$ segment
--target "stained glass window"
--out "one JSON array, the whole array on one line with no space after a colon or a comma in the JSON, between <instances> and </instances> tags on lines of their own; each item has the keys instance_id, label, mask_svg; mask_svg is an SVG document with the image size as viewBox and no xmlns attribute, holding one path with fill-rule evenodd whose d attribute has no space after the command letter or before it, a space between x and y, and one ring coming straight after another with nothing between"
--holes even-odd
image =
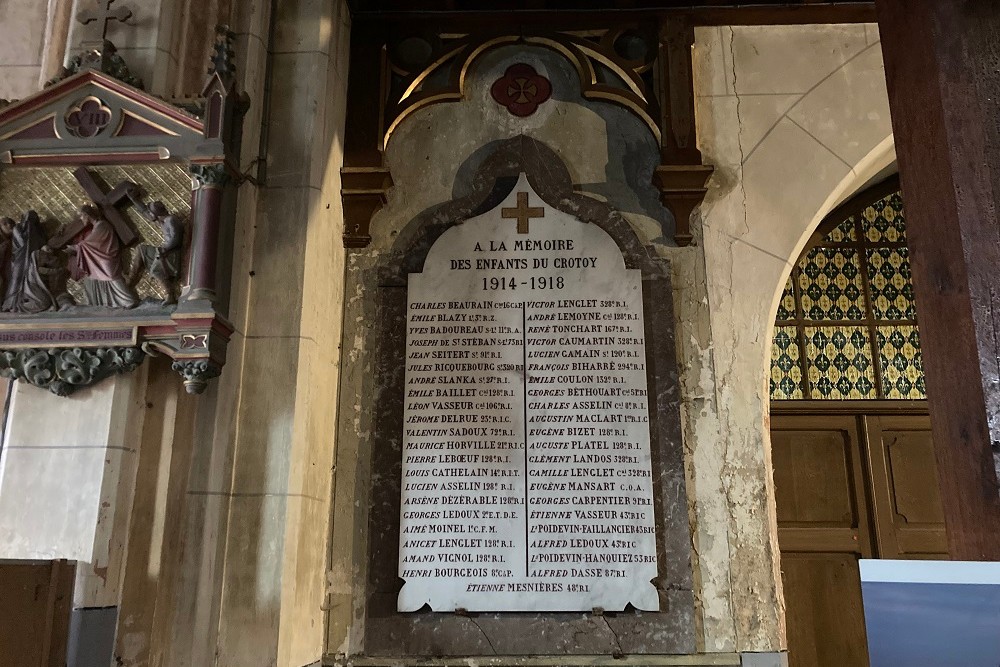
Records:
<instances>
[{"instance_id":1,"label":"stained glass window","mask_svg":"<svg viewBox=\"0 0 1000 667\"><path fill-rule=\"evenodd\" d=\"M816 245L803 254L789 278L779 304L771 355L770 391L772 400L837 400L882 399L913 400L926 398L914 295L912 288L902 199L898 191L884 197L837 225Z\"/></svg>"}]
</instances>

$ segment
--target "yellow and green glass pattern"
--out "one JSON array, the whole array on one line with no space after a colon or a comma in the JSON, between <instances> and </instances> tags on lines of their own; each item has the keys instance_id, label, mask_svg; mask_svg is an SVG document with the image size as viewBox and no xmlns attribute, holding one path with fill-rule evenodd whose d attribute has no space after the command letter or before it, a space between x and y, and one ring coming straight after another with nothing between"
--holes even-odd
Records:
<instances>
[{"instance_id":1,"label":"yellow and green glass pattern","mask_svg":"<svg viewBox=\"0 0 1000 667\"><path fill-rule=\"evenodd\" d=\"M821 245L804 253L781 294L772 343L770 391L773 400L819 399L824 400L923 400L926 392L910 264L907 247L902 197L897 191L843 221L823 238Z\"/></svg>"},{"instance_id":2,"label":"yellow and green glass pattern","mask_svg":"<svg viewBox=\"0 0 1000 667\"><path fill-rule=\"evenodd\" d=\"M922 361L918 331L915 326L878 326L877 335L882 374L882 388L886 399L918 400L926 398L925 376Z\"/></svg>"},{"instance_id":3,"label":"yellow and green glass pattern","mask_svg":"<svg viewBox=\"0 0 1000 667\"><path fill-rule=\"evenodd\" d=\"M876 320L915 320L914 294L911 279L911 271L907 248L875 248L867 250L873 313Z\"/></svg>"},{"instance_id":4,"label":"yellow and green glass pattern","mask_svg":"<svg viewBox=\"0 0 1000 667\"><path fill-rule=\"evenodd\" d=\"M872 243L884 243L905 242L906 238L905 229L905 219L903 213L903 204L901 195L897 192L880 200L862 212L862 222L863 232L868 241Z\"/></svg>"},{"instance_id":5,"label":"yellow and green glass pattern","mask_svg":"<svg viewBox=\"0 0 1000 667\"><path fill-rule=\"evenodd\" d=\"M859 320L865 317L863 290L863 278L858 264L857 251L852 249L822 248L811 250L800 263L799 284L802 308L805 318L818 321L829 320Z\"/></svg>"},{"instance_id":6,"label":"yellow and green glass pattern","mask_svg":"<svg viewBox=\"0 0 1000 667\"><path fill-rule=\"evenodd\" d=\"M876 390L869 337L865 328L861 326L834 326L828 327L805 327L806 349L811 398L833 400L876 399Z\"/></svg>"},{"instance_id":7,"label":"yellow and green glass pattern","mask_svg":"<svg viewBox=\"0 0 1000 667\"><path fill-rule=\"evenodd\" d=\"M770 394L773 400L798 400L803 398L801 361L797 337L797 329L793 326L780 326L775 328L771 353Z\"/></svg>"},{"instance_id":8,"label":"yellow and green glass pattern","mask_svg":"<svg viewBox=\"0 0 1000 667\"><path fill-rule=\"evenodd\" d=\"M825 237L825 241L831 243L853 242L857 240L856 225L856 218L852 216L838 226Z\"/></svg>"},{"instance_id":9,"label":"yellow and green glass pattern","mask_svg":"<svg viewBox=\"0 0 1000 667\"><path fill-rule=\"evenodd\" d=\"M793 290L792 277L788 278L778 308L777 317L777 321L786 321L794 319L796 315L795 300Z\"/></svg>"}]
</instances>

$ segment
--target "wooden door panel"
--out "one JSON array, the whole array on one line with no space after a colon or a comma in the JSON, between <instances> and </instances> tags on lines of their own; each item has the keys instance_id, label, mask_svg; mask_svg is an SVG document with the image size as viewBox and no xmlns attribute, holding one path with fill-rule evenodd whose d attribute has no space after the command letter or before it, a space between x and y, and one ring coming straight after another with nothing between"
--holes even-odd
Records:
<instances>
[{"instance_id":1,"label":"wooden door panel","mask_svg":"<svg viewBox=\"0 0 1000 667\"><path fill-rule=\"evenodd\" d=\"M66 663L66 651L76 563L61 561L0 560L0 588L3 592L2 604L0 604L0 667L63 667Z\"/></svg>"},{"instance_id":2,"label":"wooden door panel","mask_svg":"<svg viewBox=\"0 0 1000 667\"><path fill-rule=\"evenodd\" d=\"M948 558L929 418L907 405L910 416L884 415L892 407L841 403L824 415L820 404L813 415L802 406L772 417L772 452L790 667L869 667L858 563L859 557L898 558Z\"/></svg>"},{"instance_id":3,"label":"wooden door panel","mask_svg":"<svg viewBox=\"0 0 1000 667\"><path fill-rule=\"evenodd\" d=\"M924 524L935 524L943 527L944 517L939 493L932 439L929 426L927 430L911 431L882 429L882 441L887 453L889 478L893 495L896 520L907 525Z\"/></svg>"},{"instance_id":4,"label":"wooden door panel","mask_svg":"<svg viewBox=\"0 0 1000 667\"><path fill-rule=\"evenodd\" d=\"M870 449L871 475L871 486L874 503L880 558L897 558L937 556L946 558L947 546L943 510L941 504L929 417L868 416L865 420Z\"/></svg>"},{"instance_id":5,"label":"wooden door panel","mask_svg":"<svg viewBox=\"0 0 1000 667\"><path fill-rule=\"evenodd\" d=\"M848 553L821 553L813 554L783 553L781 565L785 597L790 667L869 667L857 554Z\"/></svg>"},{"instance_id":6,"label":"wooden door panel","mask_svg":"<svg viewBox=\"0 0 1000 667\"><path fill-rule=\"evenodd\" d=\"M871 556L871 542L867 516L862 510L866 505L857 421L854 417L832 416L823 417L773 416L771 425L772 455L780 549L784 551L845 551L856 552L866 557Z\"/></svg>"},{"instance_id":7,"label":"wooden door panel","mask_svg":"<svg viewBox=\"0 0 1000 667\"><path fill-rule=\"evenodd\" d=\"M867 650L858 563L859 558L872 556L872 543L858 418L851 416L773 416L771 433L773 464L790 667L868 667Z\"/></svg>"},{"instance_id":8,"label":"wooden door panel","mask_svg":"<svg viewBox=\"0 0 1000 667\"><path fill-rule=\"evenodd\" d=\"M855 527L857 514L851 481L850 458L850 440L842 430L785 430L772 432L772 452L775 473L777 516L781 524L807 525L820 523L832 527Z\"/></svg>"}]
</instances>

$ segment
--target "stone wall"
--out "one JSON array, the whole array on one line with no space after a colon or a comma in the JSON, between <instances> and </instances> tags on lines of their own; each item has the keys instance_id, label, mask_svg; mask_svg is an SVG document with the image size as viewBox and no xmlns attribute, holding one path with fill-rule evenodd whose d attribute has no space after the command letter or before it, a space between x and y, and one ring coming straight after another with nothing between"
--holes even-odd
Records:
<instances>
[{"instance_id":1,"label":"stone wall","mask_svg":"<svg viewBox=\"0 0 1000 667\"><path fill-rule=\"evenodd\" d=\"M77 597L76 605L107 608L83 632L98 629L107 642L88 648L108 653L80 657L69 664L109 664L132 665L158 664L195 667L213 664L294 667L315 663L324 654L325 585L337 395L344 256L339 184L350 21L345 2L252 2L144 0L130 3L137 19L108 31L121 54L154 93L166 96L199 92L216 23L228 23L235 30L239 86L249 94L240 170L256 177L240 187L235 237L230 318L235 327L224 373L203 395L192 399L162 360L146 361L141 371L60 400L29 387L16 386L8 420L4 462L22 460L0 472L0 503L4 508L2 557L79 558L80 591L96 580L94 595ZM106 449L130 465L79 465L81 455L103 457ZM94 36L79 25L61 38L73 48ZM39 89L37 67L32 82L1 96L20 97ZM51 512L72 525L47 524ZM28 17L32 30L41 34L37 17Z\"/></svg>"},{"instance_id":2,"label":"stone wall","mask_svg":"<svg viewBox=\"0 0 1000 667\"><path fill-rule=\"evenodd\" d=\"M497 142L524 134L546 144L567 167L576 192L620 211L638 238L672 266L696 603L696 651L689 664L739 664L739 653L768 653L784 646L767 431L767 355L779 291L808 233L826 213L894 159L877 34L871 25L698 29L695 54L699 133L705 159L717 168L706 203L696 216L694 245L679 249L669 241L672 222L650 181L659 153L647 126L621 107L578 99L572 67L543 49L498 48L475 62L466 100L420 110L400 126L385 153L396 184L373 223L371 247L344 253L339 190L349 27L346 3L315 0L260 2L153 1L134 4L143 23L111 35L155 93L190 92L203 32L224 17L235 27L241 85L251 96L241 168L251 174L266 160L266 180L241 186L237 219L231 319L236 327L223 376L201 397L188 399L164 367L148 363L141 372L61 400L21 386L14 390L0 475L0 557L80 558L80 605L119 605L116 652L123 665L162 664L191 667L213 664L296 667L363 649L368 553L368 491L378 480L370 466L377 391L371 322L379 321L377 266L406 225L471 192L473 175ZM3 49L27 49L23 68L13 56L0 58L0 97L21 97L38 88L54 58L44 45L77 40L43 2L13 0L0 9L31 26L48 25L37 45L4 43ZM523 54L565 90L527 119L515 119L489 98L488 85ZM99 451L114 460L139 457L126 465L79 461ZM72 526L46 522L52 514L76 517Z\"/></svg>"},{"instance_id":3,"label":"stone wall","mask_svg":"<svg viewBox=\"0 0 1000 667\"><path fill-rule=\"evenodd\" d=\"M617 107L560 96L526 119L513 119L489 99L487 87L515 57L539 66L563 91L570 78L555 60L516 46L493 51L472 66L465 101L423 109L405 122L392 138L385 153L395 181L388 204L373 220L371 246L348 257L345 350L334 518L329 653L350 654L365 651L363 621L368 560L368 489L381 474L370 467L377 418L366 406L377 393L376 348L368 326L380 317L374 270L405 226L466 193L470 176L497 142L523 133L548 145L568 167L576 190L619 209L641 239L673 265L679 353L684 391L684 426L697 603L698 651L718 655L773 654L785 646L768 438L766 370L778 294L803 243L823 215L894 160L877 32L870 25L698 29L696 48L697 111L701 146L707 162L717 167L708 198L695 222L696 240L689 248L676 248L668 239L672 223L650 187L651 170L657 159L655 144L636 119Z\"/></svg>"},{"instance_id":4,"label":"stone wall","mask_svg":"<svg viewBox=\"0 0 1000 667\"><path fill-rule=\"evenodd\" d=\"M3 31L3 38L0 42L0 99L20 99L38 90L46 80L57 73L62 63L71 17L71 3L58 0L10 0L0 5L0 25Z\"/></svg>"},{"instance_id":5,"label":"stone wall","mask_svg":"<svg viewBox=\"0 0 1000 667\"><path fill-rule=\"evenodd\" d=\"M695 52L699 140L706 161L717 168L695 226L697 253L704 253L705 275L694 269L686 275L692 290L681 285L679 302L686 303L690 317L682 317L682 357L688 365L686 382L688 444L695 496L693 501L694 545L699 559L705 650L771 651L783 645L783 617L774 522L773 493L769 450L767 374L773 323L781 290L808 236L827 212L895 160L881 54L875 25L699 28Z\"/></svg>"}]
</instances>

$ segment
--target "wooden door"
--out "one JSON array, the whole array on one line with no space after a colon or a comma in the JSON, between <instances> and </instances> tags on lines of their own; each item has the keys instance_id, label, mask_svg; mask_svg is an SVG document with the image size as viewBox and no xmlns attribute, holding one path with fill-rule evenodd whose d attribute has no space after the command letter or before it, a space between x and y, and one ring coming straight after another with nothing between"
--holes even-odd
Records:
<instances>
[{"instance_id":1,"label":"wooden door","mask_svg":"<svg viewBox=\"0 0 1000 667\"><path fill-rule=\"evenodd\" d=\"M831 403L802 409L775 405L771 433L779 539L785 600L790 667L868 667L868 660L858 560L862 558L948 558L929 418L908 404L910 415L900 415L898 405Z\"/></svg>"},{"instance_id":2,"label":"wooden door","mask_svg":"<svg viewBox=\"0 0 1000 667\"><path fill-rule=\"evenodd\" d=\"M818 417L794 417L772 418L772 448L782 573L785 596L790 662L797 667L868 667L867 650L858 560L873 556L871 528L867 515L860 436L855 418L839 416Z\"/></svg>"},{"instance_id":3,"label":"wooden door","mask_svg":"<svg viewBox=\"0 0 1000 667\"><path fill-rule=\"evenodd\" d=\"M936 465L929 416L863 416L869 447L873 511L877 536L878 557L892 559L924 558L935 559L948 559L947 540L936 472Z\"/></svg>"},{"instance_id":4,"label":"wooden door","mask_svg":"<svg viewBox=\"0 0 1000 667\"><path fill-rule=\"evenodd\" d=\"M76 563L61 561L0 560L0 588L4 595L0 609L0 667L64 667L66 663L66 651Z\"/></svg>"}]
</instances>

